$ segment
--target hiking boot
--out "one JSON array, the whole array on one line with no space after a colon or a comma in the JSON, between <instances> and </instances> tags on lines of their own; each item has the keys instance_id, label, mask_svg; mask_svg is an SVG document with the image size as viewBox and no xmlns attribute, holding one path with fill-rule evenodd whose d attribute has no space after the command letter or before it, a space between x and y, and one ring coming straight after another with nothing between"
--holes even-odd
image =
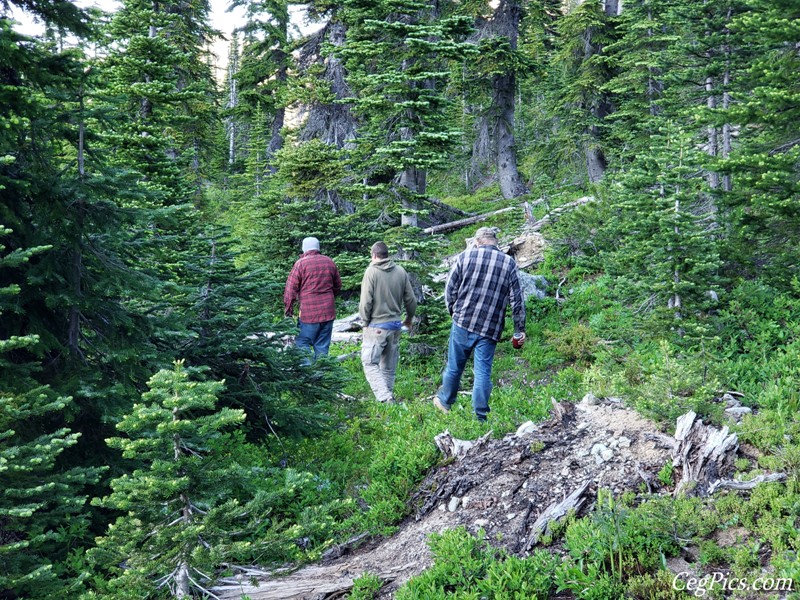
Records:
<instances>
[{"instance_id":1,"label":"hiking boot","mask_svg":"<svg viewBox=\"0 0 800 600\"><path fill-rule=\"evenodd\" d=\"M443 403L438 396L434 396L433 399L433 404L436 408L445 413L449 413L450 409L446 406Z\"/></svg>"}]
</instances>

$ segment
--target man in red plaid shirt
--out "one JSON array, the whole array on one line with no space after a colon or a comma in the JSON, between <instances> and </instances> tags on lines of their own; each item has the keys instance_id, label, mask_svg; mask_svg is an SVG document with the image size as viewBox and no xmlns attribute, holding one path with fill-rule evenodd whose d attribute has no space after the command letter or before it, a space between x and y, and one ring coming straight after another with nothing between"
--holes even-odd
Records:
<instances>
[{"instance_id":1,"label":"man in red plaid shirt","mask_svg":"<svg viewBox=\"0 0 800 600\"><path fill-rule=\"evenodd\" d=\"M309 350L313 347L315 361L320 355L327 355L331 341L333 321L335 317L335 306L334 297L341 291L341 279L337 267L330 258L321 254L318 238L308 237L302 241L303 254L295 263L286 282L284 295L285 315L292 318L295 300L299 303L298 320L299 334L294 341L297 347Z\"/></svg>"}]
</instances>

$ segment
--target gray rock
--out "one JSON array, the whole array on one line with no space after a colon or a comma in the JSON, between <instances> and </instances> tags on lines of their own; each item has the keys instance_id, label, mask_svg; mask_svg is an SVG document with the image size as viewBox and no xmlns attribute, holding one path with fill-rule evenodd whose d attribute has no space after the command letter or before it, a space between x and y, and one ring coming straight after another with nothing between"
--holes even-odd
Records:
<instances>
[{"instance_id":1,"label":"gray rock","mask_svg":"<svg viewBox=\"0 0 800 600\"><path fill-rule=\"evenodd\" d=\"M518 427L515 435L519 437L523 436L536 430L536 425L531 421L527 421Z\"/></svg>"},{"instance_id":2,"label":"gray rock","mask_svg":"<svg viewBox=\"0 0 800 600\"><path fill-rule=\"evenodd\" d=\"M582 404L592 406L599 404L599 400L595 397L593 393L589 392L583 398L581 402Z\"/></svg>"},{"instance_id":3,"label":"gray rock","mask_svg":"<svg viewBox=\"0 0 800 600\"><path fill-rule=\"evenodd\" d=\"M727 408L731 408L741 406L741 402L738 401L735 397L728 393L725 393L722 397L722 399L725 403Z\"/></svg>"},{"instance_id":4,"label":"gray rock","mask_svg":"<svg viewBox=\"0 0 800 600\"><path fill-rule=\"evenodd\" d=\"M540 275L530 275L521 271L520 270L519 275L520 284L524 295L526 299L531 296L542 299L546 296L546 290L549 285L546 279Z\"/></svg>"},{"instance_id":5,"label":"gray rock","mask_svg":"<svg viewBox=\"0 0 800 600\"><path fill-rule=\"evenodd\" d=\"M605 445L600 443L596 443L592 448L591 453L595 458L595 462L599 465L612 459L613 457L613 451Z\"/></svg>"},{"instance_id":6,"label":"gray rock","mask_svg":"<svg viewBox=\"0 0 800 600\"><path fill-rule=\"evenodd\" d=\"M752 409L748 407L744 406L736 406L734 407L728 408L724 411L726 415L733 418L737 420L741 420L746 414L752 414Z\"/></svg>"},{"instance_id":7,"label":"gray rock","mask_svg":"<svg viewBox=\"0 0 800 600\"><path fill-rule=\"evenodd\" d=\"M447 508L449 512L455 512L457 509L461 501L461 498L454 496L453 495L450 500Z\"/></svg>"}]
</instances>

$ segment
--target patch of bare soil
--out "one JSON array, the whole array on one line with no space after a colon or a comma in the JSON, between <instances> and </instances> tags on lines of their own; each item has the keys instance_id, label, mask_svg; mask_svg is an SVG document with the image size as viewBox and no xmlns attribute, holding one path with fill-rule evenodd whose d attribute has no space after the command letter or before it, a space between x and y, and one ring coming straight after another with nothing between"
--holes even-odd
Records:
<instances>
[{"instance_id":1,"label":"patch of bare soil","mask_svg":"<svg viewBox=\"0 0 800 600\"><path fill-rule=\"evenodd\" d=\"M617 403L589 398L578 404L558 404L551 420L536 425L529 423L500 440L484 438L470 443L451 439L446 432L437 438L437 443L451 443L463 451L462 455L431 471L411 501L416 511L391 538L372 541L355 550L339 549L339 556L282 576L254 572L223 581L213 592L220 598L239 599L244 593L253 600L282 599L308 599L319 600L343 597L351 588L354 580L367 571L380 576L387 584L382 591L387 598L408 579L429 567L432 561L427 542L429 534L461 526L472 532L483 529L492 543L524 556L534 548L538 537L547 528L540 517L565 512L569 504L583 513L589 509L599 488L611 489L615 495L653 485L656 474L670 457L670 450L657 445L649 434L657 431L656 425Z\"/></svg>"}]
</instances>

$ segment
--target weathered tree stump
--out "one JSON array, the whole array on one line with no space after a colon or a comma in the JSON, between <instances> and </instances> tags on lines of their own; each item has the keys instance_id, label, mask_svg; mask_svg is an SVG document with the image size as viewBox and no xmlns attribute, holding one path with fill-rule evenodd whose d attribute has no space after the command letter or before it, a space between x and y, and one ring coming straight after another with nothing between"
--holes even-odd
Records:
<instances>
[{"instance_id":1,"label":"weathered tree stump","mask_svg":"<svg viewBox=\"0 0 800 600\"><path fill-rule=\"evenodd\" d=\"M692 410L678 418L675 435L675 444L672 455L673 466L681 469L681 478L676 487L674 495L685 494L707 495L713 484L732 471L738 448L738 436L734 433L730 433L727 426L720 429L704 424Z\"/></svg>"}]
</instances>

